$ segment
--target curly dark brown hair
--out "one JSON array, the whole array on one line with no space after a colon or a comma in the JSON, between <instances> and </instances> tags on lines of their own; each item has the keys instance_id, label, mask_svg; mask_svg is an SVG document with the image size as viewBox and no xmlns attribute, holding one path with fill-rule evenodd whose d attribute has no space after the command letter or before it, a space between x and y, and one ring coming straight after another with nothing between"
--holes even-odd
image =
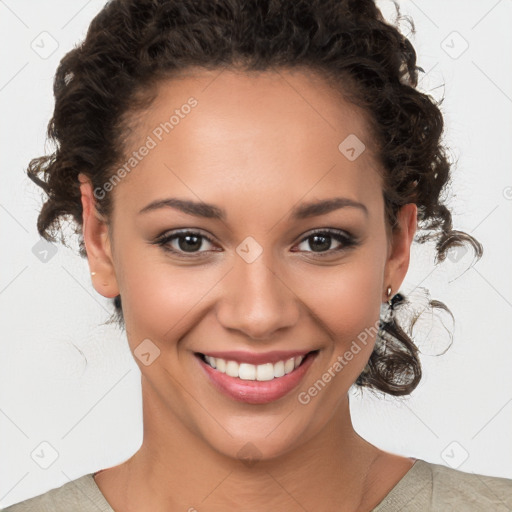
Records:
<instances>
[{"instance_id":1,"label":"curly dark brown hair","mask_svg":"<svg viewBox=\"0 0 512 512\"><path fill-rule=\"evenodd\" d=\"M110 0L91 22L85 40L61 59L54 80L55 107L46 135L56 144L54 153L31 160L27 170L29 177L43 189L47 196L38 217L37 226L40 235L50 242L61 229L61 217L70 220L79 239L79 254L86 257L82 233L82 208L78 174L83 173L91 179L94 189L106 183L123 160L124 146L131 132L129 120L155 100L158 83L194 66L211 70L227 69L272 71L299 68L322 77L368 116L372 140L383 171L383 192L388 230L395 229L398 209L409 202L418 206L418 229L415 242L435 241L436 263L444 261L449 248L470 244L479 259L484 251L481 244L469 234L452 229L452 216L440 195L449 182L451 165L442 142L443 118L437 101L417 89L419 68L413 46L396 25L388 23L372 0ZM408 395L422 379L418 347L392 314L387 320L381 320L379 335L367 365L354 384L393 395ZM111 193L97 199L97 210L109 220L112 211ZM121 299L120 295L114 299L115 319L123 326ZM408 301L402 294L396 294L393 304L396 309ZM430 306L450 311L440 301L431 301ZM398 20L402 18L398 4L394 3ZM61 233L60 243L67 245Z\"/></svg>"}]
</instances>

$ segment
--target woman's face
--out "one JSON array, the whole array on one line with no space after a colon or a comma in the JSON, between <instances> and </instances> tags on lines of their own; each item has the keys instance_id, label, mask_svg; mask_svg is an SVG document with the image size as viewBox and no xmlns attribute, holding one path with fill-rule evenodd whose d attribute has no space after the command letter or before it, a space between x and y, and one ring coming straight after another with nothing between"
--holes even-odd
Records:
<instances>
[{"instance_id":1,"label":"woman's face","mask_svg":"<svg viewBox=\"0 0 512 512\"><path fill-rule=\"evenodd\" d=\"M99 275L93 281L99 293L111 297L121 294L129 344L142 373L144 396L158 406L158 421L181 426L216 451L236 457L250 446L263 458L275 456L297 447L319 433L346 399L347 392L367 363L374 344L380 309L389 283L395 294L407 271L410 245L416 224L416 205L403 207L399 220L402 227L391 239L386 236L382 184L362 114L312 75L287 72L252 75L219 70L193 74L162 84L152 108L137 116L125 171L112 186L114 206L110 241L89 210L84 207L84 232L90 265ZM216 361L217 370L209 366L202 354L244 364L227 363L227 375L221 371L225 363ZM299 367L289 373L291 357L308 354ZM84 206L91 200L91 188L86 183L82 187Z\"/></svg>"}]
</instances>

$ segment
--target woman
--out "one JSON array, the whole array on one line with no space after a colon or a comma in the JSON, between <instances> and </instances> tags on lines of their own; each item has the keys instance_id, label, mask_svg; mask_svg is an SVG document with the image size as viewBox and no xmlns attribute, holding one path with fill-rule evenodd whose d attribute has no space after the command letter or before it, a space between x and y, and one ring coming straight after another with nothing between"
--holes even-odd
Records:
<instances>
[{"instance_id":1,"label":"woman","mask_svg":"<svg viewBox=\"0 0 512 512\"><path fill-rule=\"evenodd\" d=\"M410 394L422 378L418 350L393 313L406 301L398 291L407 273L412 241L435 240L439 262L451 247L469 243L480 258L482 245L470 235L452 229L451 213L439 198L451 170L440 139L444 123L433 100L417 91L416 55L409 41L384 20L372 1L111 0L91 23L85 42L62 58L55 80L56 103L48 134L59 144L54 155L32 160L28 175L49 194L37 220L40 235L54 241L60 217L70 214L76 224L96 292L112 299L143 379L144 439L141 448L124 463L85 476L6 510L202 511L275 510L295 511L498 510L512 507L512 480L471 474L384 451L358 436L351 423L347 390L353 385L395 395Z\"/></svg>"}]
</instances>

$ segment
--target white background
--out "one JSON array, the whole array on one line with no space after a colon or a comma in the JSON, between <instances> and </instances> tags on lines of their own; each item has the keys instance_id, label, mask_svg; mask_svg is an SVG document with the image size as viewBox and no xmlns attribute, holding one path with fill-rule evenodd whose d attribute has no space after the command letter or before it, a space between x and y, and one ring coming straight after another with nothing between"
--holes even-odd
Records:
<instances>
[{"instance_id":1,"label":"white background","mask_svg":"<svg viewBox=\"0 0 512 512\"><path fill-rule=\"evenodd\" d=\"M123 334L113 326L101 326L112 310L109 301L98 295L91 286L86 261L62 245L55 246L56 254L43 264L32 250L39 241L35 222L41 202L41 192L23 173L30 159L45 152L45 130L53 110L52 78L61 57L84 38L88 25L105 0L73 1L56 0L15 2L7 0L0 2L1 64L0 82L2 183L0 189L1 268L0 281L1 342L0 350L0 508L62 485L84 474L121 463L138 449L142 440L140 376ZM417 293L424 287L450 307L456 320L452 347L442 356L430 356L446 344L441 331L434 328L429 342L422 343L424 378L411 397L402 401L354 392L351 398L354 427L364 438L386 450L475 473L512 478L512 340L510 321L512 314L512 67L511 0L400 1L402 13L412 15L418 33L410 36L418 54L418 63L428 74L421 80L420 89L438 99L445 96L442 108L446 123L445 140L455 163L449 205L454 213L454 227L475 235L484 245L484 259L465 272L471 262L470 254L455 253L436 269L431 246L414 246L411 267L401 291ZM45 31L59 44L55 52L43 59L31 48L44 36L46 49L53 43ZM59 456L46 470L38 465L51 460L53 448ZM386 15L394 13L389 1L379 1ZM410 26L401 24L406 35Z\"/></svg>"}]
</instances>

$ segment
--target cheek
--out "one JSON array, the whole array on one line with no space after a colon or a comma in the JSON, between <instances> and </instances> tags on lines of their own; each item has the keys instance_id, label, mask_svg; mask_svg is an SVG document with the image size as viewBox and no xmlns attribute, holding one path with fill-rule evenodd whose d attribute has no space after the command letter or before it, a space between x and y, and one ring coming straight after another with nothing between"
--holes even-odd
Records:
<instances>
[{"instance_id":1,"label":"cheek","mask_svg":"<svg viewBox=\"0 0 512 512\"><path fill-rule=\"evenodd\" d=\"M335 381L335 387L339 390L338 396L352 384L364 368L372 352L378 331L382 298L382 281L384 261L378 250L359 251L358 256L346 260L346 264L328 269L317 269L314 275L305 280L302 285L302 296L308 299L304 301L317 319L316 324L321 325L333 341L328 349L328 357L323 361L320 373L330 370L340 376Z\"/></svg>"},{"instance_id":2,"label":"cheek","mask_svg":"<svg viewBox=\"0 0 512 512\"><path fill-rule=\"evenodd\" d=\"M120 288L127 331L137 338L152 338L156 340L177 339L189 329L194 313L207 296L214 288L219 279L218 272L206 267L181 267L165 262L160 258L158 262L150 262L142 258L138 258L134 256L126 258L122 263L124 279Z\"/></svg>"},{"instance_id":3,"label":"cheek","mask_svg":"<svg viewBox=\"0 0 512 512\"><path fill-rule=\"evenodd\" d=\"M301 296L304 297L304 301L317 317L330 329L333 334L339 335L343 333L352 334L359 329L363 329L370 324L374 324L379 315L382 296L382 274L383 270L378 260L369 258L365 259L361 258L356 261L355 259L337 267L318 269L308 275L296 289L301 289Z\"/></svg>"},{"instance_id":4,"label":"cheek","mask_svg":"<svg viewBox=\"0 0 512 512\"><path fill-rule=\"evenodd\" d=\"M382 266L375 252L372 257L365 257L361 252L361 257L337 268L323 279L317 279L317 294L309 303L316 308L317 325L321 325L330 336L331 340L326 347L325 357L320 360L310 378L301 388L298 395L299 404L308 406L307 413L314 416L318 426L323 424L345 396L365 367L372 352L378 331L381 300Z\"/></svg>"}]
</instances>

